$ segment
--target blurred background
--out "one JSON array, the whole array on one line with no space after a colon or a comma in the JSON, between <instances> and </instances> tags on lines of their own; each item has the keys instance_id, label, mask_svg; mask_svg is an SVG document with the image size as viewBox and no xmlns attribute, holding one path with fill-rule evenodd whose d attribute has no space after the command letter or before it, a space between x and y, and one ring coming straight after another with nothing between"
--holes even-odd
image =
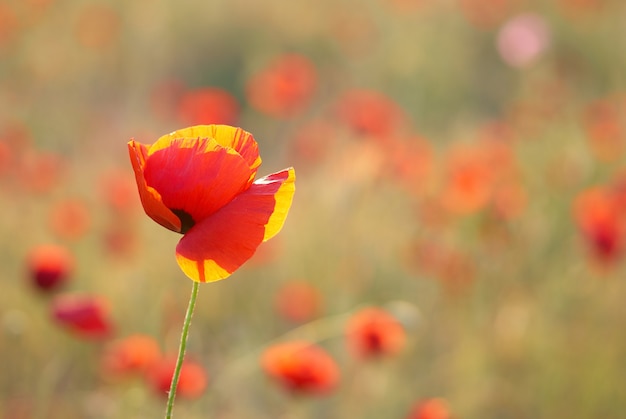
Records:
<instances>
[{"instance_id":1,"label":"blurred background","mask_svg":"<svg viewBox=\"0 0 626 419\"><path fill-rule=\"evenodd\" d=\"M189 367L183 378L174 414L182 418L619 418L626 409L626 361L624 255L626 240L626 94L626 4L619 0L269 0L163 1L0 0L0 196L2 200L0 271L0 418L160 418L191 285L175 263L174 250L179 236L150 221L141 208L125 144L132 138L147 145L170 131L197 124L221 123L239 126L255 135L263 160L259 176L295 166L297 191L284 230L227 280L201 286L188 347ZM290 342L309 342L319 351L311 360L269 351ZM370 307L379 314L357 317Z\"/></svg>"}]
</instances>

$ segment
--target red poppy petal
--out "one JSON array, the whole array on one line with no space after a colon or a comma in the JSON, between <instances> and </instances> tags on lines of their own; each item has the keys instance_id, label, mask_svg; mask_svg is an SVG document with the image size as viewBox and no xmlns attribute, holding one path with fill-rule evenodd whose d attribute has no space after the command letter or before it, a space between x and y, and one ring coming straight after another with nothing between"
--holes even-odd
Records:
<instances>
[{"instance_id":1,"label":"red poppy petal","mask_svg":"<svg viewBox=\"0 0 626 419\"><path fill-rule=\"evenodd\" d=\"M278 232L283 224L290 206L295 188L295 171L291 168L268 176L257 181L249 189L238 196L231 202L209 217L195 225L180 241L176 249L177 262L185 274L193 280L200 282L211 282L226 278L253 256L260 243Z\"/></svg>"},{"instance_id":2,"label":"red poppy petal","mask_svg":"<svg viewBox=\"0 0 626 419\"><path fill-rule=\"evenodd\" d=\"M171 139L169 146L153 152L151 148L144 169L144 174L147 184L159 192L165 205L173 211L181 210L190 215L194 223L198 223L224 206L236 196L249 187L252 172L248 165L237 152L232 149L221 146L212 137L202 139Z\"/></svg>"},{"instance_id":3,"label":"red poppy petal","mask_svg":"<svg viewBox=\"0 0 626 419\"><path fill-rule=\"evenodd\" d=\"M252 134L239 128L226 125L200 125L177 130L158 139L149 150L149 154L168 147L174 139L195 139L212 138L220 145L232 149L239 153L249 166L252 171L256 174L256 169L261 165L261 159L259 155L258 146Z\"/></svg>"},{"instance_id":4,"label":"red poppy petal","mask_svg":"<svg viewBox=\"0 0 626 419\"><path fill-rule=\"evenodd\" d=\"M144 175L144 170L148 153L148 148L144 145L131 140L128 144L129 153L136 180L142 205L147 215L159 224L173 231L177 232L181 232L181 224L180 220L162 201L160 194L153 188L147 185Z\"/></svg>"}]
</instances>

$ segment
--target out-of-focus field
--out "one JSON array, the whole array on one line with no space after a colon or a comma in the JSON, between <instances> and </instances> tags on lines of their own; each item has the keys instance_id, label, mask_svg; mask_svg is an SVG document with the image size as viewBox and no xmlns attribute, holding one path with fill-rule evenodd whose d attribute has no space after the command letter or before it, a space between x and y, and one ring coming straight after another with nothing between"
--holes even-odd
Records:
<instances>
[{"instance_id":1,"label":"out-of-focus field","mask_svg":"<svg viewBox=\"0 0 626 419\"><path fill-rule=\"evenodd\" d=\"M162 1L0 0L0 284L0 418L162 418L165 395L140 374L112 373L105 359L114 343L136 334L152 336L162 354L175 354L192 283L177 266L173 253L179 236L154 223L142 211L125 145L130 138L149 144L165 133L194 124L223 123L242 127L256 136L263 161L260 176L294 165L297 175L295 199L284 229L228 280L201 285L187 353L208 377L206 387L198 380L199 394L179 394L174 413L178 418L495 418L621 418L626 410L626 287L623 257L626 244L626 85L626 4L620 0L446 0ZM267 347L296 339L317 343L339 366L339 381L324 394L293 394L264 371L259 359ZM352 314L367 306L381 307L402 323L407 339L398 352L369 359L350 351L346 326ZM67 248L73 261L62 285L46 290L34 285L32 250L44 244ZM96 296L103 324L70 327L62 321L63 298L75 294ZM449 413L417 412L421 401L436 398ZM286 286L297 281L311 286L279 303Z\"/></svg>"}]
</instances>

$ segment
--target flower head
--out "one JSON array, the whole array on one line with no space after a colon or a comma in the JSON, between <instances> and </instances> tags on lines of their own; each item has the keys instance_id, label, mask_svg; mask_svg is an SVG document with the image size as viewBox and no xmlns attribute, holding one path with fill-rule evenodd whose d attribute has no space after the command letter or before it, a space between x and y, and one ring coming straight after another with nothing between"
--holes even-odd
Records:
<instances>
[{"instance_id":1,"label":"flower head","mask_svg":"<svg viewBox=\"0 0 626 419\"><path fill-rule=\"evenodd\" d=\"M96 340L105 338L111 335L113 331L113 326L109 318L109 311L108 302L101 297L92 295L82 294L62 294L54 298L51 305L51 315L57 322L69 331L79 337Z\"/></svg>"},{"instance_id":2,"label":"flower head","mask_svg":"<svg viewBox=\"0 0 626 419\"><path fill-rule=\"evenodd\" d=\"M135 373L142 374L155 363L161 359L161 352L158 344L155 339L148 335L134 334L110 343L105 349L101 363L101 367L105 375L113 377L121 377Z\"/></svg>"},{"instance_id":3,"label":"flower head","mask_svg":"<svg viewBox=\"0 0 626 419\"><path fill-rule=\"evenodd\" d=\"M332 357L322 348L306 341L291 341L270 346L262 355L261 364L266 373L276 379L287 389L297 393L325 393L333 389L339 380L339 369Z\"/></svg>"},{"instance_id":4,"label":"flower head","mask_svg":"<svg viewBox=\"0 0 626 419\"><path fill-rule=\"evenodd\" d=\"M209 282L226 278L252 256L260 244L277 234L284 224L295 190L295 170L291 168L254 180L261 161L256 142L251 134L239 128L223 125L202 125L183 129L161 137L153 145L144 145L131 140L128 145L142 204L146 213L159 224L183 235L176 249L176 259L183 272L194 281Z\"/></svg>"},{"instance_id":5,"label":"flower head","mask_svg":"<svg viewBox=\"0 0 626 419\"><path fill-rule=\"evenodd\" d=\"M200 397L207 387L209 379L205 369L202 365L194 361L186 359L182 365L177 390L177 395L189 399L194 399ZM176 363L176 358L172 356L167 356L152 364L146 371L146 379L148 384L155 392L161 396L166 397L173 377Z\"/></svg>"},{"instance_id":6,"label":"flower head","mask_svg":"<svg viewBox=\"0 0 626 419\"><path fill-rule=\"evenodd\" d=\"M48 291L55 289L63 285L70 278L74 265L74 257L65 247L54 245L41 245L31 249L27 257L27 265L30 280L39 290Z\"/></svg>"},{"instance_id":7,"label":"flower head","mask_svg":"<svg viewBox=\"0 0 626 419\"><path fill-rule=\"evenodd\" d=\"M374 307L369 307L361 310L351 317L347 326L347 336L349 347L357 356L366 357L372 357L395 354L405 347L406 333L400 322L390 314L382 309Z\"/></svg>"}]
</instances>

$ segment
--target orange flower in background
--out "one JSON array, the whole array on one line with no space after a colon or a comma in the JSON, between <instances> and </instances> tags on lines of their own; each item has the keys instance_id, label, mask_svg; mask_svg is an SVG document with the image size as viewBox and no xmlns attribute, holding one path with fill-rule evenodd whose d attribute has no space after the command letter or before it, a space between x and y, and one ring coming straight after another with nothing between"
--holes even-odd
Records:
<instances>
[{"instance_id":1,"label":"orange flower in background","mask_svg":"<svg viewBox=\"0 0 626 419\"><path fill-rule=\"evenodd\" d=\"M406 419L448 419L452 418L447 401L440 398L430 398L422 401L416 404Z\"/></svg>"},{"instance_id":2,"label":"orange flower in background","mask_svg":"<svg viewBox=\"0 0 626 419\"><path fill-rule=\"evenodd\" d=\"M592 152L597 159L604 162L612 162L620 158L626 148L626 98L607 98L593 102L587 108L584 115L584 125L586 132L588 141Z\"/></svg>"},{"instance_id":3,"label":"orange flower in background","mask_svg":"<svg viewBox=\"0 0 626 419\"><path fill-rule=\"evenodd\" d=\"M295 172L292 167L254 181L261 160L256 142L251 134L239 128L222 125L210 125L186 128L161 137L152 145L143 145L132 140L127 144L144 210L154 221L171 230L184 235L176 247L176 259L183 272L194 281L209 282L226 278L253 256L258 246L278 233L283 225L290 207L295 189Z\"/></svg>"},{"instance_id":4,"label":"orange flower in background","mask_svg":"<svg viewBox=\"0 0 626 419\"><path fill-rule=\"evenodd\" d=\"M335 388L339 380L339 369L336 363L325 350L318 346L305 341L292 341L269 346L262 355L261 364L266 373L278 381L284 388L295 393L306 394L322 394L327 393Z\"/></svg>"},{"instance_id":5,"label":"orange flower in background","mask_svg":"<svg viewBox=\"0 0 626 419\"><path fill-rule=\"evenodd\" d=\"M309 104L315 92L317 85L317 73L314 65L307 57L297 54L285 54L277 58L265 69L252 77L248 82L246 93L251 106L260 111L274 117L283 118L291 117L303 111Z\"/></svg>"},{"instance_id":6,"label":"orange flower in background","mask_svg":"<svg viewBox=\"0 0 626 419\"><path fill-rule=\"evenodd\" d=\"M75 29L75 35L79 43L86 47L94 49L101 49L111 45L119 38L121 26L121 19L118 11L110 6L105 4L86 4L80 11Z\"/></svg>"},{"instance_id":7,"label":"orange flower in background","mask_svg":"<svg viewBox=\"0 0 626 419\"><path fill-rule=\"evenodd\" d=\"M101 359L101 368L104 374L108 376L117 377L125 376L131 374L142 374L151 366L161 359L161 352L158 344L155 339L148 335L134 334L111 343L106 347Z\"/></svg>"},{"instance_id":8,"label":"orange flower in background","mask_svg":"<svg viewBox=\"0 0 626 419\"><path fill-rule=\"evenodd\" d=\"M459 0L459 4L463 13L468 21L476 27L485 29L492 28L501 23L514 12L522 0Z\"/></svg>"},{"instance_id":9,"label":"orange flower in background","mask_svg":"<svg viewBox=\"0 0 626 419\"><path fill-rule=\"evenodd\" d=\"M275 302L276 308L281 316L291 321L298 323L302 323L310 320L319 314L322 303L322 296L318 289L306 282L302 281L292 281L283 285L279 290L276 296Z\"/></svg>"},{"instance_id":10,"label":"orange flower in background","mask_svg":"<svg viewBox=\"0 0 626 419\"><path fill-rule=\"evenodd\" d=\"M183 363L177 389L177 396L189 399L194 399L200 397L206 389L208 384L208 376L203 366L191 360L185 360ZM167 356L150 365L146 372L146 379L148 384L159 396L166 397L170 389L170 385L174 373L176 361L176 357Z\"/></svg>"},{"instance_id":11,"label":"orange flower in background","mask_svg":"<svg viewBox=\"0 0 626 419\"><path fill-rule=\"evenodd\" d=\"M600 263L613 263L622 256L624 248L624 241L626 230L623 203L619 194L614 193L610 189L601 187L594 187L581 192L574 201L574 216L579 228L588 244L593 255Z\"/></svg>"},{"instance_id":12,"label":"orange flower in background","mask_svg":"<svg viewBox=\"0 0 626 419\"><path fill-rule=\"evenodd\" d=\"M346 329L346 336L348 345L351 351L356 355L364 358L398 354L404 348L406 341L406 333L404 328L400 322L394 317L383 309L374 307L370 307L361 310L356 313L349 319Z\"/></svg>"},{"instance_id":13,"label":"orange flower in background","mask_svg":"<svg viewBox=\"0 0 626 419\"><path fill-rule=\"evenodd\" d=\"M48 291L59 288L68 281L74 268L74 257L66 248L55 245L41 245L32 249L27 256L27 266L29 278L35 287L43 291Z\"/></svg>"},{"instance_id":14,"label":"orange flower in background","mask_svg":"<svg viewBox=\"0 0 626 419\"><path fill-rule=\"evenodd\" d=\"M239 104L233 95L226 91L218 88L207 87L188 91L183 93L180 97L178 105L178 113L179 121L185 125L212 124L234 124L238 120L240 109Z\"/></svg>"},{"instance_id":15,"label":"orange flower in background","mask_svg":"<svg viewBox=\"0 0 626 419\"><path fill-rule=\"evenodd\" d=\"M51 313L56 322L77 336L86 339L102 339L110 336L113 330L113 326L109 318L109 303L101 297L87 294L63 294L58 296L52 301L51 308Z\"/></svg>"}]
</instances>

